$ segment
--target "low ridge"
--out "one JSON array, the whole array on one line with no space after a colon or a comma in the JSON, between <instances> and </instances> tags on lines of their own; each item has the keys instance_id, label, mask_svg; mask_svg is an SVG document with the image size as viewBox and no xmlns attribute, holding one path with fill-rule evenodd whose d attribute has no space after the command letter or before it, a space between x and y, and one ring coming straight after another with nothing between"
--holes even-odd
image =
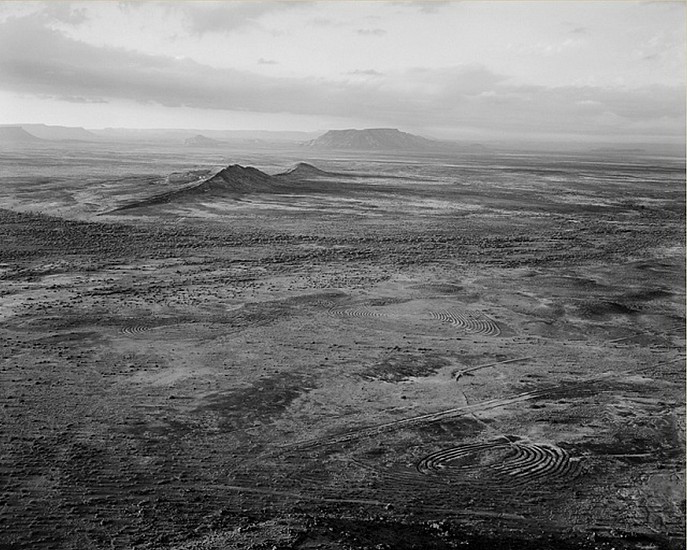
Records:
<instances>
[{"instance_id":1,"label":"low ridge","mask_svg":"<svg viewBox=\"0 0 687 550\"><path fill-rule=\"evenodd\" d=\"M325 176L332 176L336 174L322 170L308 163L303 162L299 162L292 168L284 172L276 175L278 177L301 178Z\"/></svg>"}]
</instances>

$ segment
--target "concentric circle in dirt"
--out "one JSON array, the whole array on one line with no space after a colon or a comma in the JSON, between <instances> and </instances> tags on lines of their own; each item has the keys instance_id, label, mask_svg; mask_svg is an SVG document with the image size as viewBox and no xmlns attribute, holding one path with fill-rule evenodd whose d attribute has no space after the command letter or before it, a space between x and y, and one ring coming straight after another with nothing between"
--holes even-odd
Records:
<instances>
[{"instance_id":1,"label":"concentric circle in dirt","mask_svg":"<svg viewBox=\"0 0 687 550\"><path fill-rule=\"evenodd\" d=\"M431 317L434 319L447 322L463 330L468 333L479 334L490 336L496 336L500 335L501 331L497 323L482 313L467 311L458 312L453 310L445 310L438 312L430 312Z\"/></svg>"},{"instance_id":2,"label":"concentric circle in dirt","mask_svg":"<svg viewBox=\"0 0 687 550\"><path fill-rule=\"evenodd\" d=\"M131 324L133 325L128 325L120 328L119 332L122 334L133 336L150 330L156 327L150 326L135 324Z\"/></svg>"},{"instance_id":3,"label":"concentric circle in dirt","mask_svg":"<svg viewBox=\"0 0 687 550\"><path fill-rule=\"evenodd\" d=\"M348 308L330 308L328 311L329 314L336 317L374 317L372 318L386 317L386 314L380 311L376 311L363 307L352 307Z\"/></svg>"},{"instance_id":4,"label":"concentric circle in dirt","mask_svg":"<svg viewBox=\"0 0 687 550\"><path fill-rule=\"evenodd\" d=\"M512 486L539 481L564 480L576 476L579 463L577 459L571 458L565 450L550 444L539 444L522 441L513 442L502 439L486 442L476 443L449 448L435 452L422 459L416 467L419 472L425 475L447 476L469 481L478 477L483 481L484 477L491 478L499 485Z\"/></svg>"},{"instance_id":5,"label":"concentric circle in dirt","mask_svg":"<svg viewBox=\"0 0 687 550\"><path fill-rule=\"evenodd\" d=\"M382 325L399 331L399 324L413 327L412 331L435 330L434 322L438 320L450 325L467 334L473 334L483 336L501 336L504 330L509 331L507 326L501 325L480 311L462 308L460 304L450 304L446 306L445 300L415 300L380 298L357 303L341 304L333 304L319 301L318 304L325 307L328 315L332 317L345 320L358 321L364 319L375 320ZM421 325L426 325L424 330Z\"/></svg>"}]
</instances>

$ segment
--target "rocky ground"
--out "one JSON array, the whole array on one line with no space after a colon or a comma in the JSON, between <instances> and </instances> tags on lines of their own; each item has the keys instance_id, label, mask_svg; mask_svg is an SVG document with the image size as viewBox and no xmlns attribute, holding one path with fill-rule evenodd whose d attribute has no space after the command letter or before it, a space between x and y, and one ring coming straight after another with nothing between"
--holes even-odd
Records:
<instances>
[{"instance_id":1,"label":"rocky ground","mask_svg":"<svg viewBox=\"0 0 687 550\"><path fill-rule=\"evenodd\" d=\"M306 192L151 204L116 212L112 208L145 195L135 177L104 180L97 190L63 180L3 188L12 209L0 210L0 458L0 548L338 549L397 548L684 548L684 433L685 355L684 170L655 163L580 163L511 158L454 166L430 160L372 162L322 161L331 172ZM171 178L147 176L155 189L192 183L207 172L197 170ZM53 196L55 216L37 206Z\"/></svg>"}]
</instances>

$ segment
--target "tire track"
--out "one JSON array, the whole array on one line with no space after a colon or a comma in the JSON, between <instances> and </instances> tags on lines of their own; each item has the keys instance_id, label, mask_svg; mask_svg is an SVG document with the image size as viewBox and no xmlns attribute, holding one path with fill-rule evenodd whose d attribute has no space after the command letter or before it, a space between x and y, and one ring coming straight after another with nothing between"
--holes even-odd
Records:
<instances>
[{"instance_id":1,"label":"tire track","mask_svg":"<svg viewBox=\"0 0 687 550\"><path fill-rule=\"evenodd\" d=\"M465 374L486 368L494 367L494 366L506 364L523 361L536 358L534 356L530 356L526 357L520 358L500 361L490 363L467 368L459 371L454 376L456 381Z\"/></svg>"},{"instance_id":2,"label":"tire track","mask_svg":"<svg viewBox=\"0 0 687 550\"><path fill-rule=\"evenodd\" d=\"M553 393L560 388L554 387L524 392L507 398L499 398L484 401L470 405L465 405L432 413L406 418L348 432L331 438L316 438L282 446L281 449L297 448L304 449L334 444L346 443L357 439L376 435L402 427L418 424L427 424L501 407L534 399Z\"/></svg>"},{"instance_id":3,"label":"tire track","mask_svg":"<svg viewBox=\"0 0 687 550\"><path fill-rule=\"evenodd\" d=\"M385 500L358 498L335 498L295 491L266 489L259 487L228 484L224 485L215 485L210 487L225 491L262 494L270 497L300 501L309 501L340 504L357 504L388 507L389 501ZM505 519L523 521L527 519L523 515L485 510L448 510L442 506L427 504L414 504L414 508L425 511L441 513L443 517L449 516Z\"/></svg>"},{"instance_id":4,"label":"tire track","mask_svg":"<svg viewBox=\"0 0 687 550\"><path fill-rule=\"evenodd\" d=\"M292 449L307 449L350 442L361 438L379 435L381 433L418 424L429 424L506 406L520 403L544 397L554 397L562 392L566 393L576 389L588 389L593 392L595 382L619 376L635 374L679 361L684 361L684 357L674 359L623 371L609 372L584 378L564 385L560 384L524 392L503 398L496 398L425 414L401 419L353 430L335 436L314 438L280 446L279 451L286 451Z\"/></svg>"}]
</instances>

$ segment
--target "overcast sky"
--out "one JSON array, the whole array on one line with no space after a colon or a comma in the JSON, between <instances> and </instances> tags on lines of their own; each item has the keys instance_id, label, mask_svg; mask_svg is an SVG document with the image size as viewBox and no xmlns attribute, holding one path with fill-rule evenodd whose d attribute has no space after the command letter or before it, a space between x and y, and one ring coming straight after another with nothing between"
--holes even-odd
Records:
<instances>
[{"instance_id":1,"label":"overcast sky","mask_svg":"<svg viewBox=\"0 0 687 550\"><path fill-rule=\"evenodd\" d=\"M685 134L686 50L685 2L575 1L479 1L441 2L300 2L180 2L0 2L0 123L39 122L95 128L103 127L313 130L336 128L393 127L431 137L469 139L531 138L536 139L682 141Z\"/></svg>"}]
</instances>

